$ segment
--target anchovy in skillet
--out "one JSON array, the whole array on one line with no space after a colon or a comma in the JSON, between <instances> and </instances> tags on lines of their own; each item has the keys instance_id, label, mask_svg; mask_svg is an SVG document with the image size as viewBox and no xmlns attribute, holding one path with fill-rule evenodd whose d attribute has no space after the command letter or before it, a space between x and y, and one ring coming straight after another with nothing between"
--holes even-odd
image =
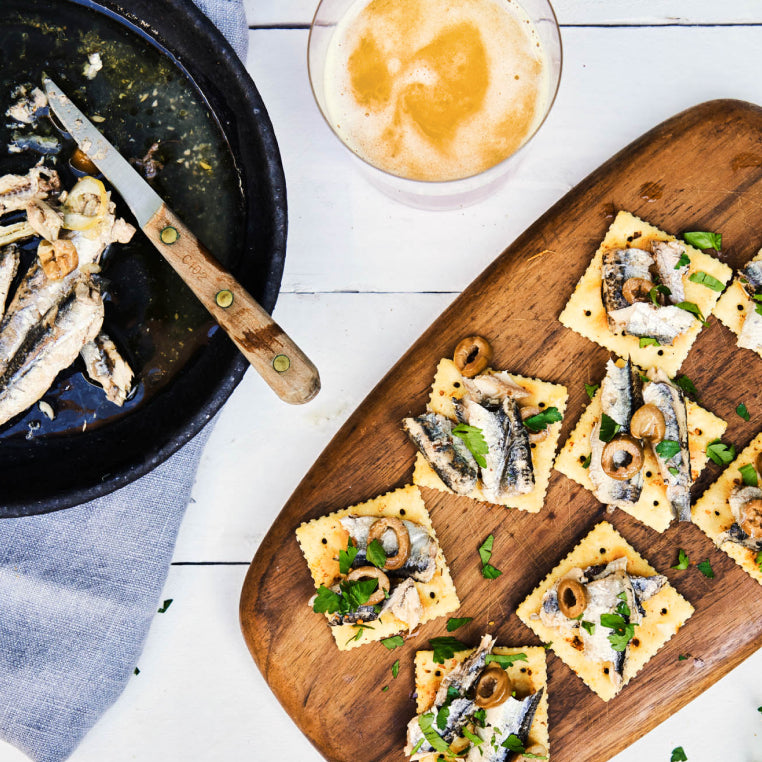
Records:
<instances>
[{"instance_id":1,"label":"anchovy in skillet","mask_svg":"<svg viewBox=\"0 0 762 762\"><path fill-rule=\"evenodd\" d=\"M11 285L18 269L20 258L18 247L13 244L0 248L0 319L2 319Z\"/></svg>"},{"instance_id":2,"label":"anchovy in skillet","mask_svg":"<svg viewBox=\"0 0 762 762\"><path fill-rule=\"evenodd\" d=\"M0 178L0 216L11 211L24 209L31 200L38 199L44 199L57 196L61 189L60 180L57 171L41 166L32 168L26 175L5 175Z\"/></svg>"},{"instance_id":3,"label":"anchovy in skillet","mask_svg":"<svg viewBox=\"0 0 762 762\"><path fill-rule=\"evenodd\" d=\"M109 400L119 406L123 405L130 391L133 376L133 372L129 365L120 354L116 346L107 334L101 332L93 340L88 342L82 347L80 354L85 364L87 373L91 380L102 386Z\"/></svg>"}]
</instances>

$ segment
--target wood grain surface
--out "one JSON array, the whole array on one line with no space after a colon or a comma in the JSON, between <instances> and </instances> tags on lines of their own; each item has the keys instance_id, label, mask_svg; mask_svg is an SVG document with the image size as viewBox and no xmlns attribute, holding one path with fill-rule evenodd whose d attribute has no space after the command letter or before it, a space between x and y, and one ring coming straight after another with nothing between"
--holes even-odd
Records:
<instances>
[{"instance_id":1,"label":"wood grain surface","mask_svg":"<svg viewBox=\"0 0 762 762\"><path fill-rule=\"evenodd\" d=\"M315 589L293 534L298 524L410 482L415 451L400 427L401 418L423 412L436 364L465 335L480 333L494 342L496 367L567 385L570 395L561 441L565 440L587 401L583 383L599 382L609 353L562 326L556 319L618 209L627 209L671 233L705 229L723 233L723 260L737 268L762 246L762 109L742 102L722 100L701 104L665 122L617 154L552 207L475 280L395 365L336 435L284 507L253 559L242 591L240 612L243 634L254 659L280 702L322 754L330 760L401 760L406 723L415 712L412 663L415 650L427 647L428 638L445 634L445 618L429 623L395 652L373 643L343 654L337 651L324 617L313 613L306 602ZM693 525L676 525L660 535L618 510L609 516L591 494L554 470L544 510L534 515L427 490L423 493L462 602L459 615L475 619L456 636L473 645L482 632L492 631L501 645L538 644L535 636L516 618L515 607L595 523L606 517L697 608L693 617L614 700L605 705L552 652L548 652L551 754L554 762L604 761L651 729L738 664L762 643L762 590ZM746 422L734 413L737 403L757 399L762 362L755 354L735 348L735 337L712 317L681 370L695 381L703 405L729 422L725 439L743 448L756 432L754 421ZM477 547L490 532L496 535L492 561L504 574L493 582L481 578ZM720 468L710 463L693 488L694 500L720 474ZM670 570L682 547L694 562L687 571ZM707 580L694 565L709 558L717 577ZM400 677L391 679L391 664L400 658Z\"/></svg>"}]
</instances>

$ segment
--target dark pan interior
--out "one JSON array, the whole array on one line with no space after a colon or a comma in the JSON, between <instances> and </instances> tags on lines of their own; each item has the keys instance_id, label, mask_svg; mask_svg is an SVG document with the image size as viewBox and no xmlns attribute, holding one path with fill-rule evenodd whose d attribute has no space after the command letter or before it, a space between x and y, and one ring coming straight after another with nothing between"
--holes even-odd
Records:
<instances>
[{"instance_id":1,"label":"dark pan interior","mask_svg":"<svg viewBox=\"0 0 762 762\"><path fill-rule=\"evenodd\" d=\"M13 84L37 83L42 71L52 76L127 158L141 158L154 140L159 140L163 168L151 183L167 202L269 312L275 306L283 268L287 227L285 183L275 137L261 97L232 48L190 0L132 0L126 8L114 0L4 0L0 7L0 84L0 104L6 104ZM139 231L128 245L111 247L104 260L106 315L104 326L136 371L135 391L122 409L107 401L101 389L86 380L80 360L60 374L45 398L58 415L50 422L37 405L0 427L0 517L19 516L67 508L116 489L155 467L196 434L222 405L241 378L248 364ZM0 173L23 173L40 158L34 153L4 155L9 129L0 126ZM67 163L73 146L48 123L42 126L61 140L63 146L54 164L67 188L77 179ZM105 68L91 81L81 75L88 51L101 50ZM118 215L135 222L115 195ZM27 261L34 255L32 245L25 254Z\"/></svg>"}]
</instances>

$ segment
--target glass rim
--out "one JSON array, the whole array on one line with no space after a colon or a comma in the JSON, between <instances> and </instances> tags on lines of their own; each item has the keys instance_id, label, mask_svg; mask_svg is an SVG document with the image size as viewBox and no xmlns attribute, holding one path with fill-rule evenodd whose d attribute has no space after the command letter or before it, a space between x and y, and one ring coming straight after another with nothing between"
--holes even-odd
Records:
<instances>
[{"instance_id":1,"label":"glass rim","mask_svg":"<svg viewBox=\"0 0 762 762\"><path fill-rule=\"evenodd\" d=\"M563 42L557 15L550 0L544 0L548 6L558 41L558 74L542 118L520 147L496 164L473 174L458 178L446 180L437 180L415 179L386 170L372 163L353 150L342 138L331 123L321 104L315 89L313 73L310 57L314 29L318 26L317 18L322 6L327 0L320 0L317 6L310 25L307 48L307 61L308 79L313 97L323 120L340 144L365 166L391 179L396 183L403 183L410 186L449 189L457 192L456 185L465 184L478 178L500 174L500 169L524 150L532 141L546 121L557 98L563 71ZM521 0L516 1L521 5Z\"/></svg>"}]
</instances>

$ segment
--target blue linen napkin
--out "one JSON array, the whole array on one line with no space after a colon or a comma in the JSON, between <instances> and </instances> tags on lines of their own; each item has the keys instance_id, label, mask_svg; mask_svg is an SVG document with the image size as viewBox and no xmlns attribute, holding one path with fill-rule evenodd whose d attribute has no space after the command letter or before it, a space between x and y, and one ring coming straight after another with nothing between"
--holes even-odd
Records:
<instances>
[{"instance_id":1,"label":"blue linen napkin","mask_svg":"<svg viewBox=\"0 0 762 762\"><path fill-rule=\"evenodd\" d=\"M133 672L159 601L203 447L211 430L212 424L150 474L112 494L60 513L0 521L0 736L38 762L60 762L68 758L91 727L122 692ZM242 0L194 0L227 37L240 57L246 58L247 30Z\"/></svg>"}]
</instances>

